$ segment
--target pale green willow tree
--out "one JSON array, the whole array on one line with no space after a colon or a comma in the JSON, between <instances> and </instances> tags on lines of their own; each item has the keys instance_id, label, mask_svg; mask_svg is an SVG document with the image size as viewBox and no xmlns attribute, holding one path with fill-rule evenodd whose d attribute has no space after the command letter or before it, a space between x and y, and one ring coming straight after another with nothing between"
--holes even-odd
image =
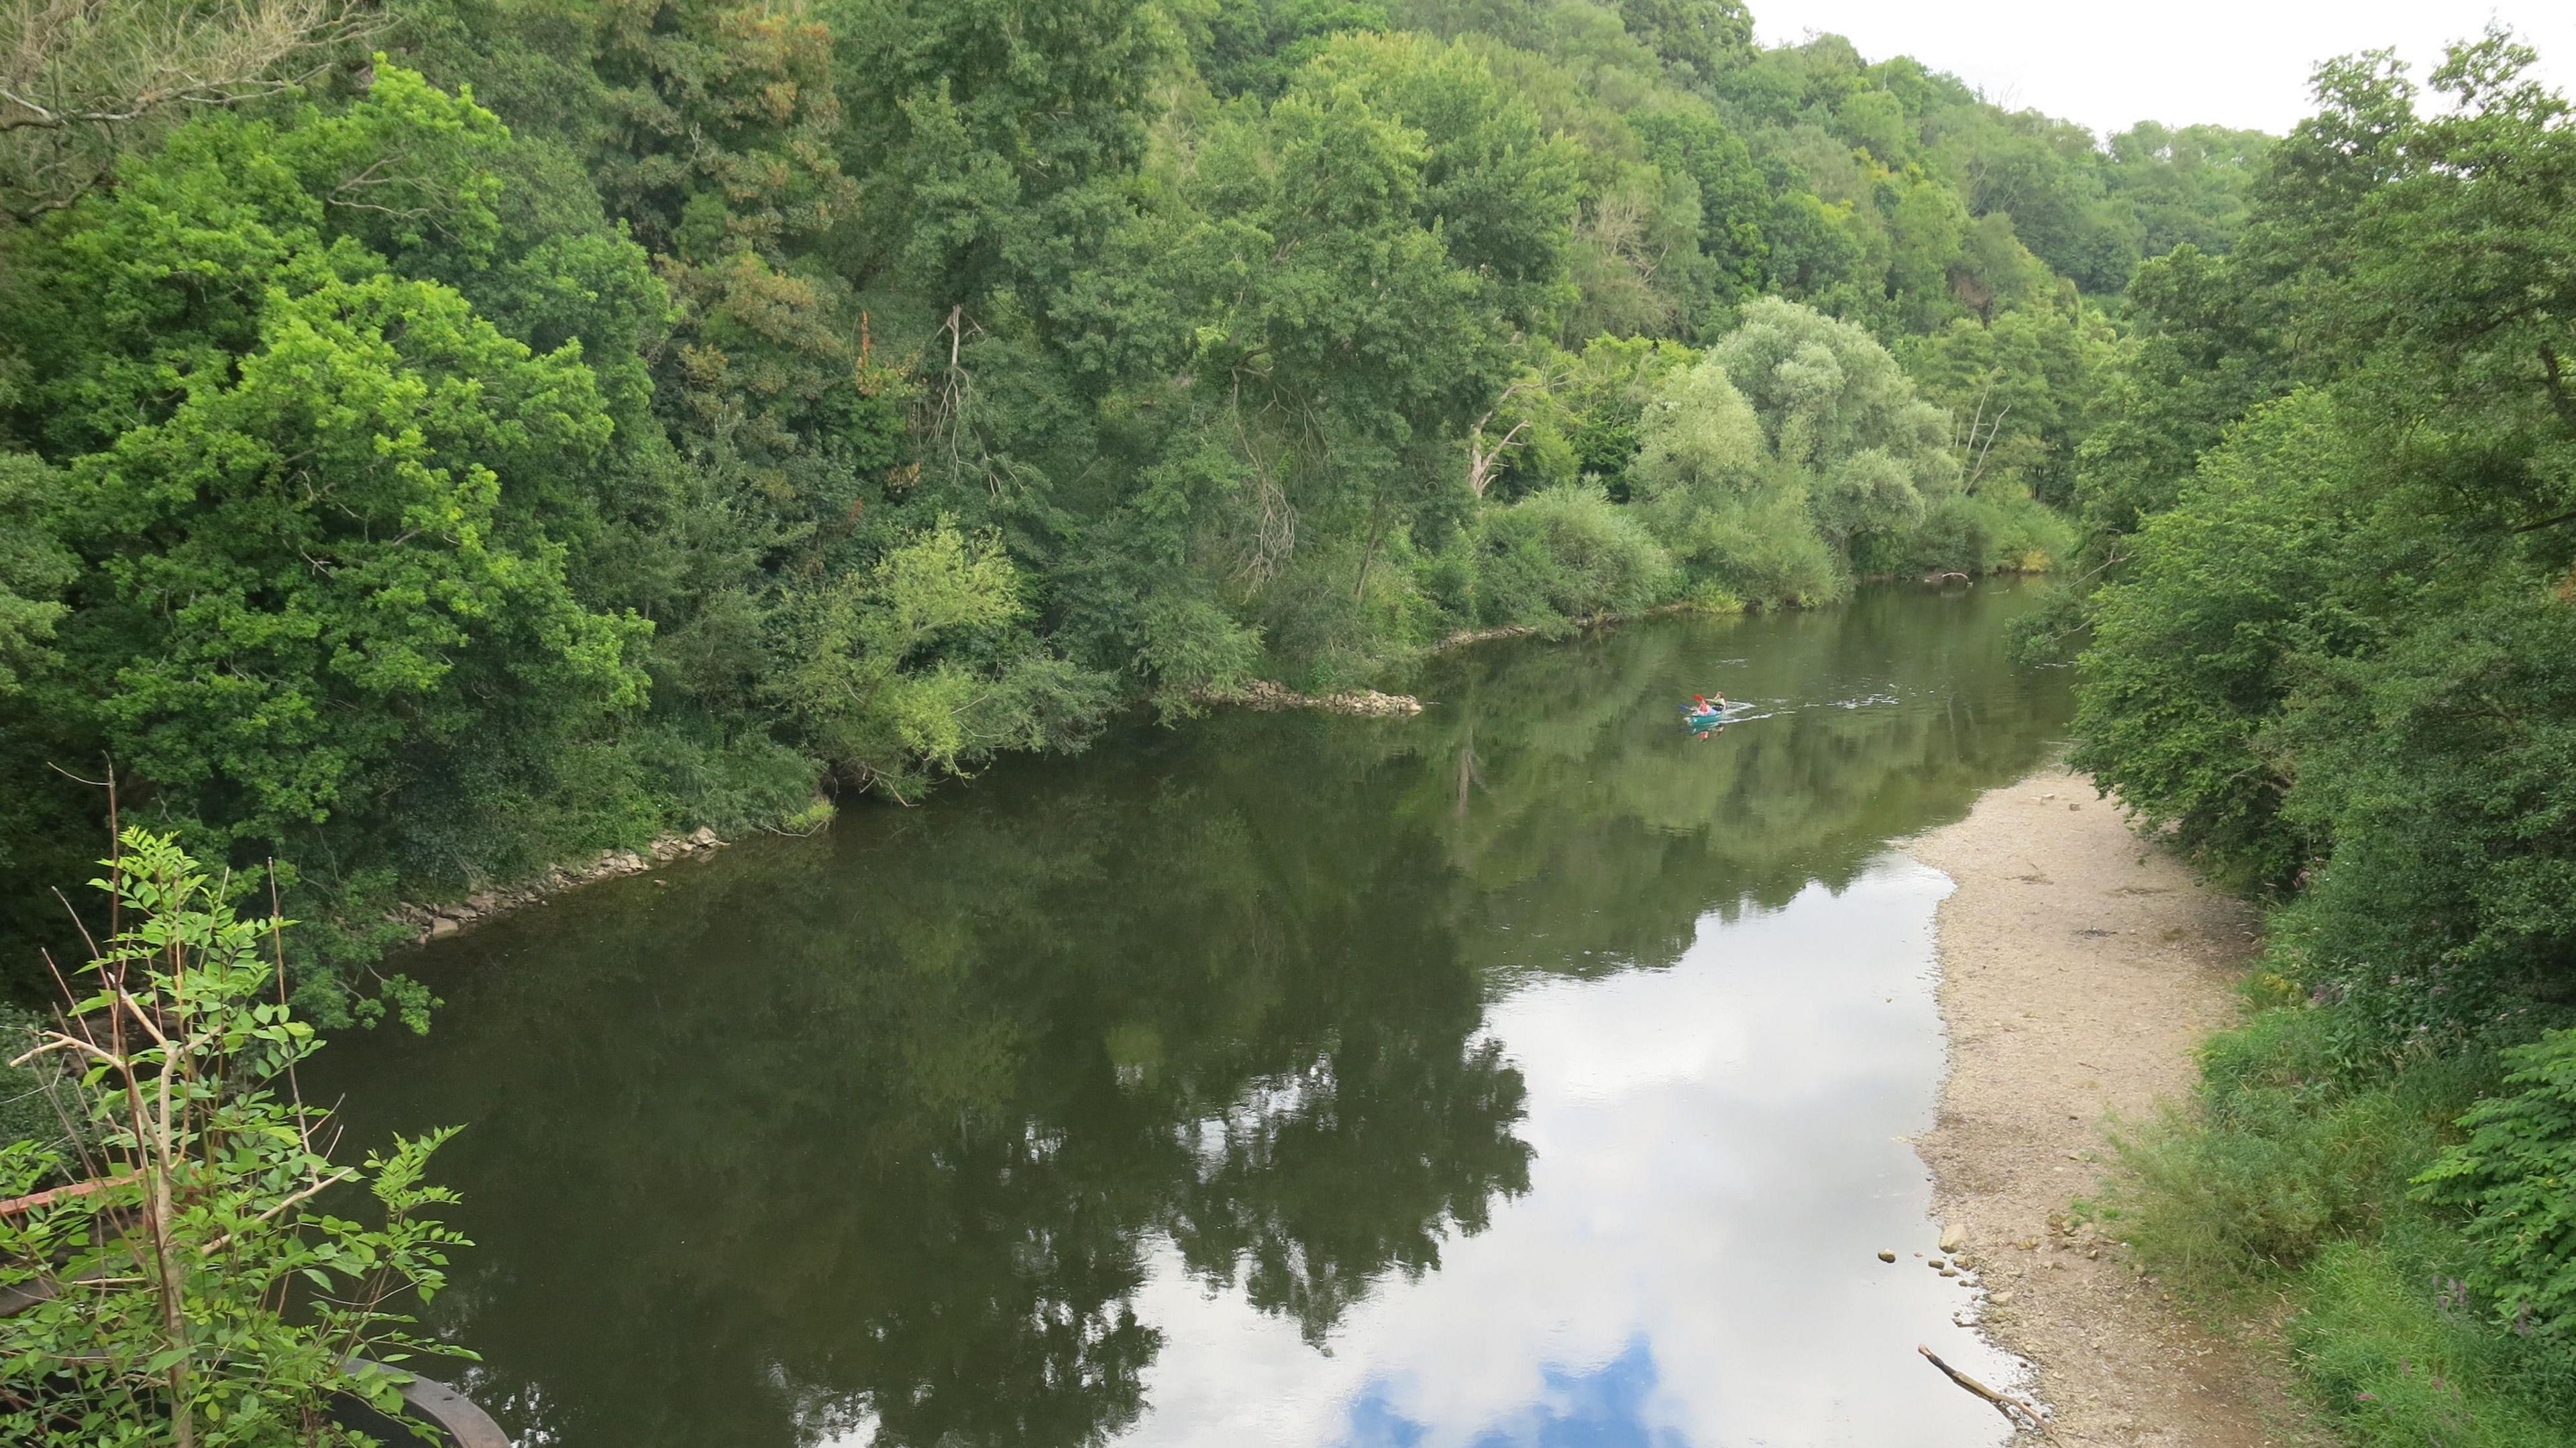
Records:
<instances>
[{"instance_id":1,"label":"pale green willow tree","mask_svg":"<svg viewBox=\"0 0 2576 1448\"><path fill-rule=\"evenodd\" d=\"M1904 537L1960 485L1948 413L1921 400L1891 354L1862 329L1776 297L1748 304L1741 327L1718 342L1698 364L1667 379L1639 422L1640 449L1630 482L1658 532L1700 583L1715 583L1747 601L1813 603L1841 596L1850 586L1856 544Z\"/></svg>"},{"instance_id":2,"label":"pale green willow tree","mask_svg":"<svg viewBox=\"0 0 2576 1448\"><path fill-rule=\"evenodd\" d=\"M1824 601L1843 587L1835 554L1807 517L1807 481L1794 470L1778 466L1753 407L1719 364L1710 358L1667 378L1638 422L1639 452L1629 474L1632 495L1653 528L1698 587L1719 586L1744 601L1775 604Z\"/></svg>"},{"instance_id":3,"label":"pale green willow tree","mask_svg":"<svg viewBox=\"0 0 2576 1448\"><path fill-rule=\"evenodd\" d=\"M1779 298L1763 298L1745 307L1741 326L1712 349L1709 357L1750 401L1776 459L1808 480L1810 511L1820 532L1840 546L1867 532L1896 532L1919 521L1926 507L1957 488L1960 468L1948 445L1951 423L1945 411L1922 400L1892 354L1864 329Z\"/></svg>"}]
</instances>

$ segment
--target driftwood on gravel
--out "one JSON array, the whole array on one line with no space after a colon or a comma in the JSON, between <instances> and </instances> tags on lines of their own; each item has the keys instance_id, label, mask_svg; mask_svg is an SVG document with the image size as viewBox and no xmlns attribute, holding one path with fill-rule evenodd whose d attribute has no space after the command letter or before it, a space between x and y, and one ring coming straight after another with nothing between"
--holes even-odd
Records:
<instances>
[{"instance_id":1,"label":"driftwood on gravel","mask_svg":"<svg viewBox=\"0 0 2576 1448\"><path fill-rule=\"evenodd\" d=\"M1958 1386L1994 1406L2018 1432L2024 1429L2045 1434L2047 1427L2045 1418L2037 1406L2022 1398L1997 1392L1951 1366L1926 1345L1918 1345L1918 1352Z\"/></svg>"}]
</instances>

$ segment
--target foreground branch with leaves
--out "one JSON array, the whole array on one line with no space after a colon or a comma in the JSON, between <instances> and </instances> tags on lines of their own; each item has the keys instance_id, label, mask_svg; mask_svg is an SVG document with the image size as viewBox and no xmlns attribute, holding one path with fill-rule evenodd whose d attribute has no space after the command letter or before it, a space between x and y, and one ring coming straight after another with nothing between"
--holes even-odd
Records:
<instances>
[{"instance_id":1,"label":"foreground branch with leaves","mask_svg":"<svg viewBox=\"0 0 2576 1448\"><path fill-rule=\"evenodd\" d=\"M393 1414L412 1358L471 1355L421 1335L401 1308L442 1288L448 1251L466 1240L425 1213L456 1198L423 1177L429 1157L453 1129L402 1139L355 1167L334 1164L328 1117L301 1101L294 1069L319 1043L283 1001L282 918L239 919L224 887L168 838L128 828L96 886L110 898L110 926L74 986L63 978L70 1009L17 1060L58 1064L50 1083L69 1146L13 1142L0 1151L0 1309L0 1368L0 1439L37 1448L171 1444L184 1448L261 1448L367 1442L334 1422L335 1406L357 1401ZM373 1198L374 1226L326 1210L361 1187Z\"/></svg>"}]
</instances>

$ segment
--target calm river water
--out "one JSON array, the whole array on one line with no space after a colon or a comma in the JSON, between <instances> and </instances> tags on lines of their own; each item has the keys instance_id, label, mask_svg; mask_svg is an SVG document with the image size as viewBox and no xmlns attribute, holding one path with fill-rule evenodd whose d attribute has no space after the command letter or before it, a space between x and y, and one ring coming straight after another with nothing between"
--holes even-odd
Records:
<instances>
[{"instance_id":1,"label":"calm river water","mask_svg":"<svg viewBox=\"0 0 2576 1448\"><path fill-rule=\"evenodd\" d=\"M1944 1052L1930 980L1933 911L1948 881L1888 848L2039 762L2070 712L2065 675L2007 665L2000 630L2034 595L1992 582L1964 592L1884 589L1839 610L1726 620L1665 619L1570 641L1490 643L1438 661L1416 684L1431 708L1411 721L1236 714L1119 734L1082 759L1014 763L913 810L857 806L818 839L751 841L697 864L595 887L406 959L448 1001L428 1038L345 1039L326 1055L356 1143L439 1122L471 1123L440 1159L473 1239L433 1320L484 1356L463 1380L531 1448L859 1445L1597 1445L1942 1448L2000 1442L2003 1422L1916 1357L1917 1342L1994 1381L2015 1369L1960 1325L1973 1293L1927 1270L1929 1181L1907 1138L1929 1125ZM1705 740L1680 728L1676 702L1713 689L1762 709Z\"/></svg>"}]
</instances>

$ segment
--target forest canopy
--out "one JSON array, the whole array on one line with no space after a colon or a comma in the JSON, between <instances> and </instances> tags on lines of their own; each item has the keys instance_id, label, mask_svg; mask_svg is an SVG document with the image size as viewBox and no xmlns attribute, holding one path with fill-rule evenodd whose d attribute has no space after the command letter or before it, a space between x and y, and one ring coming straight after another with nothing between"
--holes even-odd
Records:
<instances>
[{"instance_id":1,"label":"forest canopy","mask_svg":"<svg viewBox=\"0 0 2576 1448\"><path fill-rule=\"evenodd\" d=\"M1130 703L1178 717L1255 678L1327 687L1376 678L1457 632L1645 609L1829 604L1867 575L2050 567L2132 276L2148 258L2221 258L2244 224L2263 137L2147 124L2111 139L1985 100L1909 59L1869 63L1839 37L1764 49L1733 0L813 0L399 0L216 7L155 0L73 28L19 5L0 183L0 872L14 940L50 929L34 902L94 852L111 768L125 809L213 862L285 861L318 1019L379 1008L345 970L385 944L394 901L457 895L668 830L815 818L817 793L860 788L904 799L1007 750L1077 748Z\"/></svg>"}]
</instances>

